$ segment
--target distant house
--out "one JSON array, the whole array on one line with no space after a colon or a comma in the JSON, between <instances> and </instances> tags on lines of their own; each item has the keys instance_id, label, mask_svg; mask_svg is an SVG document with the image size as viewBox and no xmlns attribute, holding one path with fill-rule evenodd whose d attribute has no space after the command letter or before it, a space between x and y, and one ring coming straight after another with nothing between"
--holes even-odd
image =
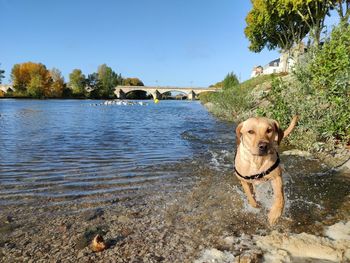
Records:
<instances>
[{"instance_id":1,"label":"distant house","mask_svg":"<svg viewBox=\"0 0 350 263\"><path fill-rule=\"evenodd\" d=\"M302 42L298 45L297 45L288 52L282 52L280 58L274 60L270 62L263 67L259 66L253 68L251 75L252 78L262 74L266 75L269 74L284 72L291 72L294 67L296 62L306 51L305 45Z\"/></svg>"},{"instance_id":2,"label":"distant house","mask_svg":"<svg viewBox=\"0 0 350 263\"><path fill-rule=\"evenodd\" d=\"M270 62L266 65L264 66L263 70L263 74L269 74L278 73L282 71L281 63L281 59L279 58Z\"/></svg>"},{"instance_id":3,"label":"distant house","mask_svg":"<svg viewBox=\"0 0 350 263\"><path fill-rule=\"evenodd\" d=\"M94 88L90 86L86 86L85 89L85 91L90 93L91 92L95 89Z\"/></svg>"},{"instance_id":4,"label":"distant house","mask_svg":"<svg viewBox=\"0 0 350 263\"><path fill-rule=\"evenodd\" d=\"M259 65L260 66L255 66L252 71L251 76L251 78L255 77L259 75L263 74L263 67Z\"/></svg>"},{"instance_id":5,"label":"distant house","mask_svg":"<svg viewBox=\"0 0 350 263\"><path fill-rule=\"evenodd\" d=\"M282 53L281 57L270 62L263 67L262 66L258 66L254 67L251 74L251 78L261 75L266 75L276 73L283 72L283 66L281 62L282 60L283 55Z\"/></svg>"}]
</instances>

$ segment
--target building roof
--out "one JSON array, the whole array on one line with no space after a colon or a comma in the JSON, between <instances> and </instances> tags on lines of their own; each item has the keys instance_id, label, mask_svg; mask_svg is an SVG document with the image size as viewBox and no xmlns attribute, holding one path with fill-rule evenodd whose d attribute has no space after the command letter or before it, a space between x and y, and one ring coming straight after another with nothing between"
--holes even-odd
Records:
<instances>
[{"instance_id":1,"label":"building roof","mask_svg":"<svg viewBox=\"0 0 350 263\"><path fill-rule=\"evenodd\" d=\"M276 59L268 63L268 66L275 66L275 63L277 63L277 67L278 66L280 62L280 58L279 58L277 59Z\"/></svg>"}]
</instances>

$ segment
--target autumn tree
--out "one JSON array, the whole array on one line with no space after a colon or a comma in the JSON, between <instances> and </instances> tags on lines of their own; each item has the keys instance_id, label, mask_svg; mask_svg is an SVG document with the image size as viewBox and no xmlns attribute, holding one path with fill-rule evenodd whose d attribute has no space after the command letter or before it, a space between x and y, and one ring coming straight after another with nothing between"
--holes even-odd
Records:
<instances>
[{"instance_id":1,"label":"autumn tree","mask_svg":"<svg viewBox=\"0 0 350 263\"><path fill-rule=\"evenodd\" d=\"M50 94L50 88L52 83L52 79L50 73L46 68L46 66L40 63L27 62L20 64L15 64L12 69L11 73L11 77L13 85L16 91L22 94L27 94L31 96L39 98L44 97L48 97Z\"/></svg>"},{"instance_id":2,"label":"autumn tree","mask_svg":"<svg viewBox=\"0 0 350 263\"><path fill-rule=\"evenodd\" d=\"M98 69L97 73L100 87L99 90L100 97L105 98L110 98L114 96L114 90L116 86L122 83L122 78L120 74L118 74L105 64L103 64L98 67Z\"/></svg>"},{"instance_id":3,"label":"autumn tree","mask_svg":"<svg viewBox=\"0 0 350 263\"><path fill-rule=\"evenodd\" d=\"M123 80L123 85L128 86L144 86L144 84L140 79L136 78L127 78Z\"/></svg>"},{"instance_id":4,"label":"autumn tree","mask_svg":"<svg viewBox=\"0 0 350 263\"><path fill-rule=\"evenodd\" d=\"M61 71L55 68L53 68L50 72L51 77L52 79L52 83L50 89L50 97L54 97L59 98L57 97L62 97L65 87L64 77L62 75Z\"/></svg>"},{"instance_id":5,"label":"autumn tree","mask_svg":"<svg viewBox=\"0 0 350 263\"><path fill-rule=\"evenodd\" d=\"M69 86L72 91L72 94L75 96L83 96L85 93L85 89L86 83L85 76L80 69L75 69L70 73L69 78Z\"/></svg>"}]
</instances>

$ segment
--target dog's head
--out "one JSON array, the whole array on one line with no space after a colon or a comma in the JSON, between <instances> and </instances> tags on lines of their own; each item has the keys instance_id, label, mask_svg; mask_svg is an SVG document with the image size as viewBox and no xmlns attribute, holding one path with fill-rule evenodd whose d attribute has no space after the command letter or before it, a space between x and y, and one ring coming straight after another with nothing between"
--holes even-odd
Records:
<instances>
[{"instance_id":1,"label":"dog's head","mask_svg":"<svg viewBox=\"0 0 350 263\"><path fill-rule=\"evenodd\" d=\"M280 128L278 122L267 118L260 117L258 118L251 118L239 124L236 129L236 138L237 148L240 143L243 143L244 147L248 149L251 154L256 155L263 156L274 152L277 144L279 144L283 137L283 132Z\"/></svg>"}]
</instances>

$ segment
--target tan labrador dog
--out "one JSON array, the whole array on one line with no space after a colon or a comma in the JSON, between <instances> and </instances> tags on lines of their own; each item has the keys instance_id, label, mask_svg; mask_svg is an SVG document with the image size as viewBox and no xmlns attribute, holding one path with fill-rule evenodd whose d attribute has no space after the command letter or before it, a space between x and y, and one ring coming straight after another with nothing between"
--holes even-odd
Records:
<instances>
[{"instance_id":1,"label":"tan labrador dog","mask_svg":"<svg viewBox=\"0 0 350 263\"><path fill-rule=\"evenodd\" d=\"M288 128L284 132L279 126L277 121L261 117L255 118L251 118L239 124L236 129L236 138L237 150L235 158L235 172L241 183L250 205L257 208L258 206L254 193L255 185L263 182L270 181L274 192L274 201L268 216L270 225L274 225L283 212L284 204L284 200L282 176L282 171L279 165L280 160L278 155L277 148L283 138L287 136L294 128L297 122L297 116L294 116Z\"/></svg>"}]
</instances>

